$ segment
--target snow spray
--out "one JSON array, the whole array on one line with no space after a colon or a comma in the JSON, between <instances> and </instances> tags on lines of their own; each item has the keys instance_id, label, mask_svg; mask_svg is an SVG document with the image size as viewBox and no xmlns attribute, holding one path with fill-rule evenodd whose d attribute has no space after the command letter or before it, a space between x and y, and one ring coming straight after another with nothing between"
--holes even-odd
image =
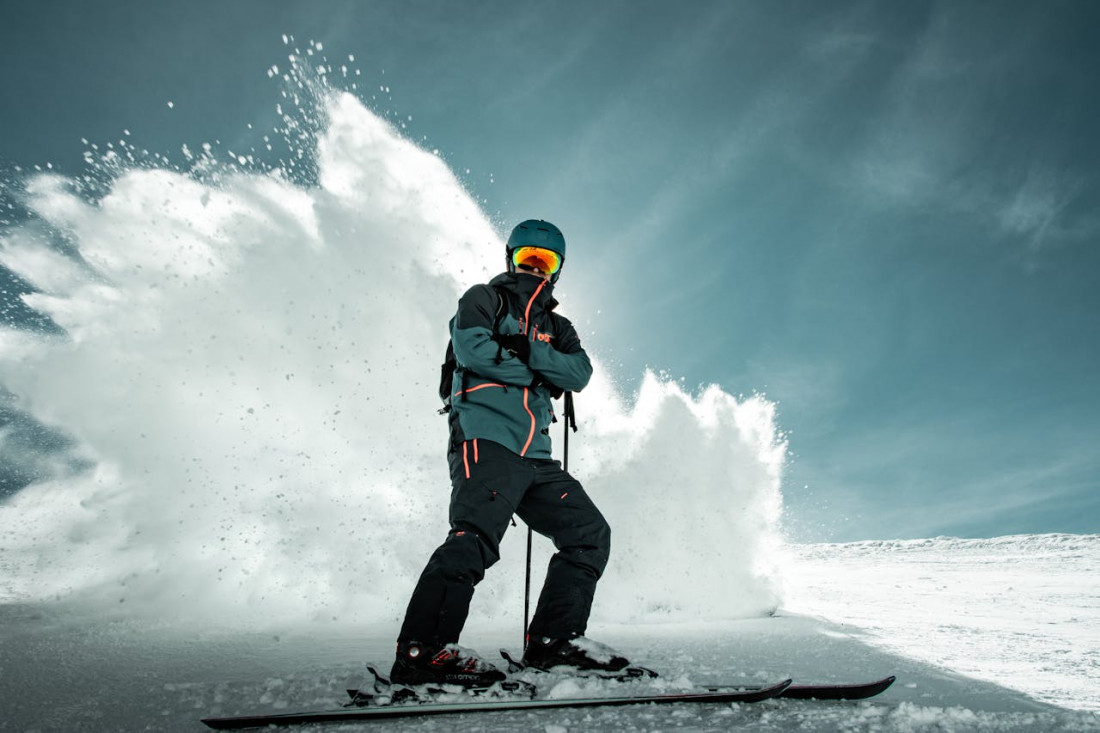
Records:
<instances>
[{"instance_id":1,"label":"snow spray","mask_svg":"<svg viewBox=\"0 0 1100 733\"><path fill-rule=\"evenodd\" d=\"M0 329L0 380L16 409L70 440L68 454L45 476L0 504L0 601L84 603L95 610L233 624L393 621L395 631L418 573L447 530L446 420L436 415L435 383L457 297L495 274L504 245L497 231L439 156L417 146L352 93L301 64L299 53L284 76L291 91L284 131L298 150L284 164L263 166L208 146L181 168L119 148L88 153L89 175L73 179L47 172L24 178L24 203L33 216L0 230L0 262L34 287L22 300L59 327L52 330ZM778 603L773 558L781 507L780 476L785 450L771 403L760 397L738 400L717 387L689 395L674 380L647 372L634 396L620 394L593 353L596 375L577 400L581 431L572 447L571 466L613 527L612 557L596 597L593 621L751 616L766 613ZM512 620L522 591L523 532L512 531L476 596L473 617ZM563 312L578 318L600 305L592 294L565 302ZM553 548L536 541L536 580Z\"/></svg>"}]
</instances>

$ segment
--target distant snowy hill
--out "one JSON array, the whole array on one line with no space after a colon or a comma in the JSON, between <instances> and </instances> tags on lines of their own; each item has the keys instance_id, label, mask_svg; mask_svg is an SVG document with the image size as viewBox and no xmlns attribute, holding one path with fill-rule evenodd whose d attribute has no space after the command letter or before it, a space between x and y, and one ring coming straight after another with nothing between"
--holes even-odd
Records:
<instances>
[{"instance_id":1,"label":"distant snowy hill","mask_svg":"<svg viewBox=\"0 0 1100 733\"><path fill-rule=\"evenodd\" d=\"M864 629L876 646L1028 693L1040 700L1079 710L1100 710L1100 535L1043 534L979 539L941 538L793 546L787 570L786 608Z\"/></svg>"}]
</instances>

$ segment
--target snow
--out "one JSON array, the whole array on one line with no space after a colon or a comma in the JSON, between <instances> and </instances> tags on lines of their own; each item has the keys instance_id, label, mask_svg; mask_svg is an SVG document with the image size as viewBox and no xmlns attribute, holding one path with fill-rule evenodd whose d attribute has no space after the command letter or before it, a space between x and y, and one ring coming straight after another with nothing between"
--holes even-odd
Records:
<instances>
[{"instance_id":1,"label":"snow","mask_svg":"<svg viewBox=\"0 0 1100 733\"><path fill-rule=\"evenodd\" d=\"M713 683L760 685L790 677L802 682L856 682L896 674L899 680L882 696L863 702L770 701L754 705L702 705L493 713L386 723L386 731L626 730L863 731L1098 731L1096 645L1091 621L1058 635L1040 627L1024 647L1003 643L1003 635L952 659L943 659L944 599L912 590L949 566L950 603L988 607L982 628L994 634L1040 621L1045 609L1022 611L1024 604L1047 593L1050 570L1077 589L1076 603L1095 608L1087 593L1096 591L1089 564L1100 543L1097 537L1004 537L993 541L925 540L918 542L796 546L789 571L793 602L838 616L856 613L869 621L864 627L785 610L772 617L738 620L594 625L589 635L662 672L662 678L625 684L530 672L528 677L549 697L614 695L627 690L668 692ZM200 731L199 717L326 708L340 704L344 689L364 686L371 680L363 665L370 660L385 670L393 656L393 624L312 623L260 632L128 618L107 621L101 612L63 603L0 605L0 697L7 703L0 730L121 730ZM484 618L472 620L462 643L493 659L497 647L518 648L520 635ZM999 606L987 570L991 561L1011 564L1019 606ZM1068 680L1045 689L1037 667L1060 658L1059 650L1082 656L1084 667L1060 669ZM372 730L377 723L331 725L330 730ZM891 578L892 585L868 581L869 574ZM1082 564L1063 566L1066 556L1077 553ZM872 571L859 569L873 555Z\"/></svg>"},{"instance_id":2,"label":"snow","mask_svg":"<svg viewBox=\"0 0 1100 733\"><path fill-rule=\"evenodd\" d=\"M803 681L853 681L899 675L892 688L875 700L860 702L771 701L755 704L693 704L670 708L629 708L489 713L449 718L387 722L386 731L442 731L591 730L900 731L1098 731L1100 724L1093 713L1056 707L988 681L964 675L888 650L860 629L786 613L764 619L703 623L604 625L593 631L606 642L664 673L658 680L623 683L529 674L547 697L595 696L632 690L667 691L718 682L760 685L790 676ZM277 633L247 633L129 621L105 622L56 605L37 606L10 604L0 607L5 634L0 641L0 691L8 705L0 730L201 731L200 716L331 708L338 704L345 688L363 687L369 679L363 661L385 665L393 653L393 627L316 624ZM466 643L487 653L504 644L516 648L519 639L483 622L470 627ZM331 725L337 731L377 730L377 723ZM880 599L882 613L895 608L888 599Z\"/></svg>"},{"instance_id":3,"label":"snow","mask_svg":"<svg viewBox=\"0 0 1100 733\"><path fill-rule=\"evenodd\" d=\"M441 158L414 145L350 94L327 91L316 99L324 114L295 121L295 130L313 130L293 155L316 166L309 183L295 183L295 170L243 171L213 143L204 143L189 172L148 165L104 169L101 196L89 198L75 180L48 173L27 180L27 203L39 220L0 230L0 262L36 287L23 300L65 330L65 337L0 328L0 380L17 409L72 438L75 445L34 483L0 506L0 554L12 572L0 582L0 597L31 601L72 597L144 616L179 616L262 626L307 619L349 622L397 617L427 556L445 535L449 483L445 457L447 429L435 392L448 323L460 293L497 273L504 244L487 217ZM599 358L600 342L582 334L596 364L593 382L576 398L583 431L573 443L569 463L615 528L616 566L603 585L598 619L635 620L759 615L775 608L779 598L773 551L777 546L785 442L776 425L774 404L761 397L738 399L715 386L690 395L669 375L644 374L636 395L621 395ZM524 532L505 537L502 563L489 574L477 597L476 614L500 620L511 612ZM567 271L557 294L566 313L594 313L593 293L570 293ZM287 102L285 118L306 117L314 107ZM42 228L65 233L66 250L53 247ZM708 507L709 521L699 522L699 507Z\"/></svg>"},{"instance_id":4,"label":"snow","mask_svg":"<svg viewBox=\"0 0 1100 733\"><path fill-rule=\"evenodd\" d=\"M1053 534L979 539L946 538L796 547L787 575L787 606L861 628L875 636L883 646L956 671L1003 684L1054 704L1100 712L1100 586L1096 574L1100 566L1100 535ZM844 583L831 582L838 574L846 578ZM890 612L882 612L886 601Z\"/></svg>"},{"instance_id":5,"label":"snow","mask_svg":"<svg viewBox=\"0 0 1100 733\"><path fill-rule=\"evenodd\" d=\"M585 652L588 657L597 661L605 663L610 662L612 658L617 655L617 651L607 645L586 637L581 637L573 640L573 645Z\"/></svg>"}]
</instances>

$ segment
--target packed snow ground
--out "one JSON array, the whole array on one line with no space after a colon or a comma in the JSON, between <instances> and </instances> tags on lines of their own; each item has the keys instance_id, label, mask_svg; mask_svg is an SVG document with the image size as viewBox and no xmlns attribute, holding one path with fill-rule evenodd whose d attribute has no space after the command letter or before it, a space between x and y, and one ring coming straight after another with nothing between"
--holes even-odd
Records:
<instances>
[{"instance_id":1,"label":"packed snow ground","mask_svg":"<svg viewBox=\"0 0 1100 733\"><path fill-rule=\"evenodd\" d=\"M325 730L468 731L711 731L1056 731L1100 731L1096 708L1095 612L1052 616L1059 603L1095 610L1087 594L1095 590L1090 561L1098 538L1014 538L972 543L947 540L850 546L819 545L794 548L802 558L791 567L792 601L841 618L843 624L784 611L772 618L726 621L594 625L591 635L662 671L661 680L637 683L634 689L674 690L717 681L759 685L790 676L801 682L854 682L895 674L899 681L881 697L858 703L823 703L780 700L751 705L701 705L496 713L404 721L332 725ZM0 731L201 731L200 717L331 708L340 703L345 688L362 686L370 679L363 665L370 660L386 668L392 655L393 624L357 627L329 623L265 632L204 628L200 630L133 620L105 621L65 605L0 605L0 699L5 701ZM493 623L472 623L462 642L492 657L501 645L517 649L520 635ZM607 695L624 689L619 684L535 676L542 695ZM1011 580L1014 603L998 602L997 578ZM981 621L967 621L967 609L982 608ZM954 606L957 619L944 621L944 603ZM1052 594L1059 587L1076 593L1061 601ZM1041 597L1053 605L1022 611ZM847 622L856 614L867 621L865 628ZM1043 667L1059 664L1064 675L1044 672ZM1039 551L1054 546L1058 558ZM925 586L939 577L933 593ZM1062 699L1060 706L1038 699Z\"/></svg>"},{"instance_id":2,"label":"packed snow ground","mask_svg":"<svg viewBox=\"0 0 1100 733\"><path fill-rule=\"evenodd\" d=\"M777 731L975 731L1097 730L1092 714L1060 710L986 682L967 678L866 646L856 636L828 623L800 617L779 617L735 622L602 628L601 638L666 673L660 681L636 684L633 689L674 690L705 682L765 683L791 676L804 681L852 681L897 674L900 681L877 701L861 703L818 703L781 700L754 705L701 705L479 714L419 720L334 725L331 730L468 731L716 730ZM313 628L279 634L250 634L209 631L191 634L129 622L79 624L9 606L5 608L5 627L19 632L3 641L3 697L6 709L0 729L18 731L201 731L200 717L337 707L346 688L363 686L369 679L363 660L389 661L392 629ZM610 694L624 689L619 683L534 678L551 697ZM466 641L486 652L517 641L487 628L471 630Z\"/></svg>"}]
</instances>

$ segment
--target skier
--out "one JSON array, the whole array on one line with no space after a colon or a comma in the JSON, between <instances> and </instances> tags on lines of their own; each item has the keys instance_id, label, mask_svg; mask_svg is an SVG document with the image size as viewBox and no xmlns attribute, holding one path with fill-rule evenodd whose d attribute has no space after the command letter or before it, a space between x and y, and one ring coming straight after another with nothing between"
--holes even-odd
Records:
<instances>
[{"instance_id":1,"label":"skier","mask_svg":"<svg viewBox=\"0 0 1100 733\"><path fill-rule=\"evenodd\" d=\"M448 391L450 438L448 457L452 487L449 512L450 532L429 560L414 589L398 639L391 680L402 684L445 683L480 687L506 678L502 671L457 644L476 585L499 558L499 544L514 513L533 530L552 539L556 546L528 633L523 663L541 670L559 666L616 671L628 666L628 660L609 648L584 637L596 584L607 563L610 546L609 525L579 483L551 458L550 423L555 420L551 398L586 387L593 369L571 322L553 311L558 304L551 294L565 258L565 239L557 226L541 220L527 220L514 227L506 246L507 270L484 285L473 286L460 299L450 327L455 366Z\"/></svg>"}]
</instances>

